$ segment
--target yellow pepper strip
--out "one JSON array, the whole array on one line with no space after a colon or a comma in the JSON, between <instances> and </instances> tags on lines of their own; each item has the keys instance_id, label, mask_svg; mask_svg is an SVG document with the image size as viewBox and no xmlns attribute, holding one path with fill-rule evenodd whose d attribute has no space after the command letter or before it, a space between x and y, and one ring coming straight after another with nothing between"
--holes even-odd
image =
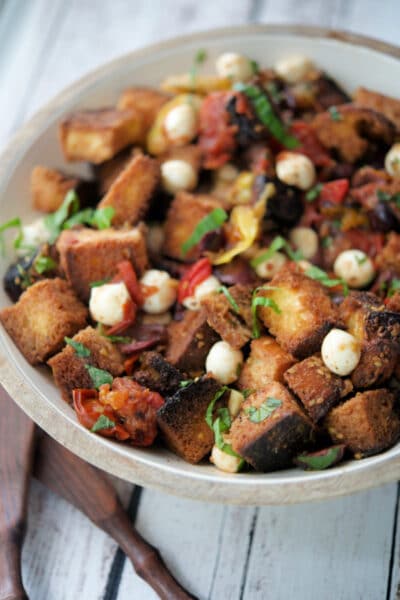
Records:
<instances>
[{"instance_id":1,"label":"yellow pepper strip","mask_svg":"<svg viewBox=\"0 0 400 600\"><path fill-rule=\"evenodd\" d=\"M214 76L200 75L193 76L190 72L179 75L168 76L161 84L161 89L170 93L181 94L187 92L191 92L203 95L216 91L224 91L232 88L232 81L227 78L222 78Z\"/></svg>"}]
</instances>

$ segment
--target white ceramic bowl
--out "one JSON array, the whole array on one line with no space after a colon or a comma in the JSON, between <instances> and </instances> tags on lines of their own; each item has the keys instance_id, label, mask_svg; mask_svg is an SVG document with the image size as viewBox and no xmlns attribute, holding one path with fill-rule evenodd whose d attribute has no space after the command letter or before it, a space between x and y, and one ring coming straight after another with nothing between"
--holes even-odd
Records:
<instances>
[{"instance_id":1,"label":"white ceramic bowl","mask_svg":"<svg viewBox=\"0 0 400 600\"><path fill-rule=\"evenodd\" d=\"M36 115L13 139L0 159L0 223L18 215L28 222L34 216L30 208L29 178L32 167L37 164L59 167L84 175L84 167L65 165L57 139L57 123L63 114L78 107L94 108L114 103L122 89L130 85L157 85L166 75L187 71L197 50L205 47L209 57L205 70L212 69L215 58L220 52L232 50L246 54L264 66L273 65L276 60L291 53L299 52L312 58L350 92L359 84L400 98L400 49L372 40L352 35L302 27L252 26L198 34L157 45L122 57L96 70L65 90ZM1 330L0 380L11 395L30 417L52 436L78 455L97 466L126 480L179 495L210 501L243 504L285 504L337 496L398 479L400 475L400 444L382 454L360 461L351 461L326 471L308 473L295 469L266 474L249 473L236 475L224 474L208 464L190 465L162 447L141 450L106 440L89 432L78 423L72 409L62 400L46 368L33 368L24 359L5 332ZM10 303L1 289L0 307ZM4 273L8 261L3 259L0 264L0 274Z\"/></svg>"}]
</instances>

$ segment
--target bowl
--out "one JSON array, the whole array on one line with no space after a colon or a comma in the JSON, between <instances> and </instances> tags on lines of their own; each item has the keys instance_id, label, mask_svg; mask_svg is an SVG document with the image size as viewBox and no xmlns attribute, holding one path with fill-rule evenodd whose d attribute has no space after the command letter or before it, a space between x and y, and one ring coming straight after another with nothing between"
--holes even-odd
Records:
<instances>
[{"instance_id":1,"label":"bowl","mask_svg":"<svg viewBox=\"0 0 400 600\"><path fill-rule=\"evenodd\" d=\"M157 85L166 75L188 71L198 48L205 48L209 57L204 69L213 65L215 57L224 50L243 52L263 65L273 65L278 58L297 52L308 55L350 92L359 84L400 98L400 49L375 40L351 34L307 27L267 26L262 25L223 29L183 37L128 54L97 69L70 86L50 102L19 131L2 154L0 161L0 223L18 215L27 222L35 216L29 206L29 175L35 164L66 168L57 138L57 124L63 114L77 108L96 108L114 103L123 89L130 85ZM108 472L128 481L178 495L207 501L240 504L287 504L334 497L400 479L400 444L379 455L359 461L349 461L329 470L310 473L294 469L265 474L256 473L226 474L205 463L197 465L188 464L161 446L148 449L132 448L92 434L78 423L73 410L62 400L46 367L34 368L29 365L2 328L0 334L0 381L18 404L45 431L80 457ZM85 165L69 165L67 170L82 175L87 174ZM5 292L0 290L0 307L10 304ZM3 258L0 263L0 275L4 274L8 260Z\"/></svg>"}]
</instances>

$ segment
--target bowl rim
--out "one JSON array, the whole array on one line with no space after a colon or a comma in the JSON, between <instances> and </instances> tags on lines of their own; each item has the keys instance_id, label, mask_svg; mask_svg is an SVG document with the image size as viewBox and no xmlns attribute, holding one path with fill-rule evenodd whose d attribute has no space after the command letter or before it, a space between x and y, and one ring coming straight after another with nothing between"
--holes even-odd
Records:
<instances>
[{"instance_id":1,"label":"bowl rim","mask_svg":"<svg viewBox=\"0 0 400 600\"><path fill-rule=\"evenodd\" d=\"M49 402L43 402L44 394L27 382L22 375L22 371L12 357L5 358L6 351L4 331L0 330L0 381L17 404L46 432L70 450L88 462L110 473L133 483L146 486L179 496L213 502L247 505L289 504L331 498L356 492L398 479L400 475L400 447L390 455L381 454L363 461L354 461L331 470L300 474L296 478L285 476L286 471L279 471L275 474L260 474L256 476L224 474L220 472L214 477L207 472L203 473L194 465L192 471L183 471L169 464L154 464L150 456L127 456L120 445L90 433L76 421L66 418L61 419L56 406ZM115 69L140 58L150 57L153 53L176 48L183 44L197 41L202 42L215 38L232 37L250 34L285 35L330 39L371 49L382 54L400 59L400 47L374 38L341 30L301 25L253 24L249 25L211 29L169 39L122 55L88 72L62 90L33 115L11 138L0 155L0 193L9 180L8 174L13 172L23 151L27 149L46 125L48 118L70 102L78 93Z\"/></svg>"}]
</instances>

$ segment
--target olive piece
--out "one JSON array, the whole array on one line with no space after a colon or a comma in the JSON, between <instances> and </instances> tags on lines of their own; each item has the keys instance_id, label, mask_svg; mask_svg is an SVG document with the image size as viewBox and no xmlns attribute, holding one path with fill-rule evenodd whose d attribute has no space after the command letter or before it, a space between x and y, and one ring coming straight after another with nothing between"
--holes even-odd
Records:
<instances>
[{"instance_id":1,"label":"olive piece","mask_svg":"<svg viewBox=\"0 0 400 600\"><path fill-rule=\"evenodd\" d=\"M399 220L397 216L393 211L388 203L382 202L378 202L374 209L370 211L368 215L371 226L372 229L383 232L387 232L391 230L400 231L400 224Z\"/></svg>"},{"instance_id":2,"label":"olive piece","mask_svg":"<svg viewBox=\"0 0 400 600\"><path fill-rule=\"evenodd\" d=\"M292 226L296 224L302 216L303 210L303 206L301 198L301 192L295 188L284 184L277 179L274 179L270 181L275 185L276 191L275 195L269 199L267 205L266 218L271 219L281 226ZM255 183L255 188L262 190L268 181L264 176L264 185L262 185L260 180L262 176L258 176Z\"/></svg>"},{"instance_id":3,"label":"olive piece","mask_svg":"<svg viewBox=\"0 0 400 600\"><path fill-rule=\"evenodd\" d=\"M35 254L23 257L9 266L4 276L3 281L4 289L12 301L15 302L19 299L20 295L32 284L32 274L34 259L36 258L37 252Z\"/></svg>"},{"instance_id":4,"label":"olive piece","mask_svg":"<svg viewBox=\"0 0 400 600\"><path fill-rule=\"evenodd\" d=\"M237 99L234 95L228 102L226 106L226 110L230 117L231 124L237 126L236 139L240 147L245 147L257 140L263 137L263 127L260 127L259 121L254 118L249 118L246 114L237 112L236 109Z\"/></svg>"}]
</instances>

